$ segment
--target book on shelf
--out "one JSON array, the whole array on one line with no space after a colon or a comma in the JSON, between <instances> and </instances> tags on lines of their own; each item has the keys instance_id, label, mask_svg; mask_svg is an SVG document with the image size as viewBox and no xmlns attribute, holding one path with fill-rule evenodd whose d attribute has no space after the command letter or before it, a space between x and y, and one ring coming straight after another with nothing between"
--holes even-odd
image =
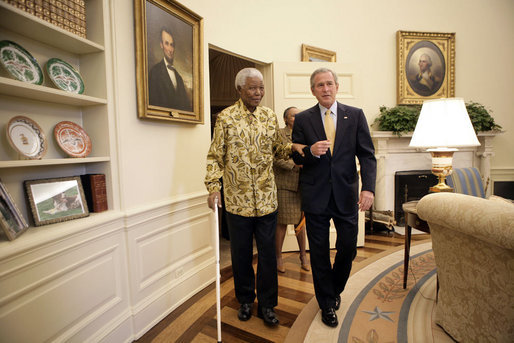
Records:
<instances>
[{"instance_id":1,"label":"book on shelf","mask_svg":"<svg viewBox=\"0 0 514 343\"><path fill-rule=\"evenodd\" d=\"M87 204L90 212L100 212L108 210L107 196L106 189L106 181L105 174L86 174L81 176L81 180L85 195Z\"/></svg>"}]
</instances>

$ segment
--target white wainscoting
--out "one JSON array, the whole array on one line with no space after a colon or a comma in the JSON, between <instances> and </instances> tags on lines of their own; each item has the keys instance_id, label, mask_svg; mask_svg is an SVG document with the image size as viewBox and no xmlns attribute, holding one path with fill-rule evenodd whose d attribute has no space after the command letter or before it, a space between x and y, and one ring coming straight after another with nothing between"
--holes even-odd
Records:
<instances>
[{"instance_id":1,"label":"white wainscoting","mask_svg":"<svg viewBox=\"0 0 514 343\"><path fill-rule=\"evenodd\" d=\"M87 218L30 229L13 242L0 241L0 342L44 342L48 341L87 342L129 342L140 337L174 309L213 281L215 277L213 241L214 234L211 222L211 212L205 204L206 193L200 192L127 212L111 211L92 215Z\"/></svg>"},{"instance_id":2,"label":"white wainscoting","mask_svg":"<svg viewBox=\"0 0 514 343\"><path fill-rule=\"evenodd\" d=\"M94 216L77 221L37 228L32 228L13 242L0 242L0 342L28 342L61 341L84 342L89 341L108 323L116 321L118 325L125 321L130 322L128 298L126 255L126 247L123 232L123 221L119 213L111 213L101 216Z\"/></svg>"},{"instance_id":3,"label":"white wainscoting","mask_svg":"<svg viewBox=\"0 0 514 343\"><path fill-rule=\"evenodd\" d=\"M206 204L206 194L202 193L194 196L176 200L172 203L160 204L150 209L127 214L126 220L129 266L129 278L135 335L137 339L186 300L212 282L215 278L213 240L213 229L211 225L212 212L208 208Z\"/></svg>"}]
</instances>

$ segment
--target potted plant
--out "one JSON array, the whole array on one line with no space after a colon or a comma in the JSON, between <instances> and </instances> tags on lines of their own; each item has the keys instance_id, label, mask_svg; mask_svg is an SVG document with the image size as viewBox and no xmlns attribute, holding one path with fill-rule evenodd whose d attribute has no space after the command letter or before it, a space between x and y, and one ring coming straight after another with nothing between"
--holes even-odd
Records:
<instances>
[{"instance_id":1,"label":"potted plant","mask_svg":"<svg viewBox=\"0 0 514 343\"><path fill-rule=\"evenodd\" d=\"M394 107L388 108L384 106L380 106L380 114L375 120L373 124L375 126L381 131L391 131L398 136L400 136L405 133L414 131L419 115L421 109L421 105L399 105Z\"/></svg>"},{"instance_id":2,"label":"potted plant","mask_svg":"<svg viewBox=\"0 0 514 343\"><path fill-rule=\"evenodd\" d=\"M502 129L502 127L494 122L494 118L490 114L491 110L488 111L484 106L478 103L474 102L466 102L466 108L469 115L474 128L475 132L488 131L498 131Z\"/></svg>"},{"instance_id":3,"label":"potted plant","mask_svg":"<svg viewBox=\"0 0 514 343\"><path fill-rule=\"evenodd\" d=\"M410 132L414 131L421 109L421 105L399 105L389 108L382 106L380 108L380 113L372 125L380 131L391 131L398 136ZM466 108L474 128L475 132L488 131L496 131L501 130L501 126L495 123L494 119L489 113L493 111L488 110L481 104L472 101L466 103Z\"/></svg>"}]
</instances>

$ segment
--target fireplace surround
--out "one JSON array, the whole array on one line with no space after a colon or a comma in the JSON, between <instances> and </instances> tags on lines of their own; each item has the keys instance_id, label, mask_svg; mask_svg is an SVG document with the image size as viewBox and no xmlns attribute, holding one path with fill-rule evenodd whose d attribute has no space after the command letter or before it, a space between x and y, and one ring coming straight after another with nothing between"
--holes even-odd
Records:
<instances>
[{"instance_id":1,"label":"fireplace surround","mask_svg":"<svg viewBox=\"0 0 514 343\"><path fill-rule=\"evenodd\" d=\"M420 199L425 195L429 193L429 187L435 185L438 181L437 177L429 170L413 170L411 171L398 171L395 173L394 184L395 188L394 207L394 215L397 225L402 226L405 224L404 214L402 208L403 203Z\"/></svg>"},{"instance_id":2,"label":"fireplace surround","mask_svg":"<svg viewBox=\"0 0 514 343\"><path fill-rule=\"evenodd\" d=\"M375 155L377 159L377 177L375 191L375 199L374 208L377 210L395 210L395 176L397 172L430 170L432 165L431 159L431 155L423 149L412 148L408 146L413 133L408 133L399 137L390 131L371 131L371 134L375 149ZM481 175L486 179L490 176L490 159L494 154L492 142L497 133L493 132L478 133L477 136L481 145L473 148L462 148L454 154L453 164L453 168L476 167L480 170ZM486 195L490 195L490 189Z\"/></svg>"}]
</instances>

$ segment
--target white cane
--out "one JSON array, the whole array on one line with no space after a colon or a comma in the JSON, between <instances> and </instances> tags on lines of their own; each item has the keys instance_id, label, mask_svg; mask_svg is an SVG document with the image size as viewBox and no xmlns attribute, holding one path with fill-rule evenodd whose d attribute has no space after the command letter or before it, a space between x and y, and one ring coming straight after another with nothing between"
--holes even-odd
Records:
<instances>
[{"instance_id":1,"label":"white cane","mask_svg":"<svg viewBox=\"0 0 514 343\"><path fill-rule=\"evenodd\" d=\"M216 261L216 296L217 304L216 308L217 312L217 339L218 343L222 343L221 336L221 310L220 287L220 258L219 235L219 229L218 206L218 198L216 197L214 201L214 206L215 226L216 230L215 235Z\"/></svg>"}]
</instances>

